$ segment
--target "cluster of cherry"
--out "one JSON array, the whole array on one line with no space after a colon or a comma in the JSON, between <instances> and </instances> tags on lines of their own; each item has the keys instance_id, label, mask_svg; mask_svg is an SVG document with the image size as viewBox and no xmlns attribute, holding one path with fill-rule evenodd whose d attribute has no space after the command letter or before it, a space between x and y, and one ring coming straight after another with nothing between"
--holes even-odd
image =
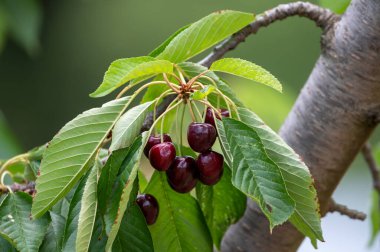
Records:
<instances>
[{"instance_id":1,"label":"cluster of cherry","mask_svg":"<svg viewBox=\"0 0 380 252\"><path fill-rule=\"evenodd\" d=\"M216 140L217 134L214 117L211 108L207 108L204 123L193 122L188 126L187 139L191 149L196 152L200 153L196 160L190 156L176 156L176 150L174 145L170 136L166 134L149 137L147 144L144 150L144 154L148 157L153 168L157 170L166 172L168 182L172 189L180 193L185 193L189 192L196 186L197 180L206 185L214 185L219 181L223 174L223 155L216 152L211 149ZM136 202L140 207L149 225L155 223L158 213L158 204L156 199L151 194L143 194L138 196ZM225 109L221 109L220 114L224 117L229 117L229 112Z\"/></svg>"}]
</instances>

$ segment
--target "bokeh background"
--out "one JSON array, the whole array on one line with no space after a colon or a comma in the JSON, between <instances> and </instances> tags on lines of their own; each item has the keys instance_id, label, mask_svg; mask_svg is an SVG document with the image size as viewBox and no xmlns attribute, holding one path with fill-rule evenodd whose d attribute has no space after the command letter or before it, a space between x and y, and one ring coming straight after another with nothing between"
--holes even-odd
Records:
<instances>
[{"instance_id":1,"label":"bokeh background","mask_svg":"<svg viewBox=\"0 0 380 252\"><path fill-rule=\"evenodd\" d=\"M286 1L266 0L257 1L239 0L194 0L190 1L158 0L60 0L52 1L22 0L0 0L0 160L49 141L62 126L82 111L100 105L110 97L102 99L93 99L88 96L99 84L109 64L114 60L120 58L146 55L172 33L184 25L193 22L215 10L230 9L259 13ZM258 34L250 37L233 52L228 55L253 61L271 71L283 83L284 91L282 95L266 87L262 87L240 79L232 78L228 81L244 103L256 112L275 130L279 129L320 54L320 30L311 22L305 19L294 17L274 24L267 28L260 30ZM326 242L319 245L319 251L344 251L348 252L379 251L380 247L379 240L371 249L367 246L370 235L369 219L364 222L351 220L338 214L329 214L322 222ZM334 195L336 201L368 213L370 208L371 178L361 157L358 157ZM340 12L346 4L347 0L324 0L321 4L327 4ZM299 251L304 252L315 251L306 240ZM319 5L318 1L310 1Z\"/></svg>"}]
</instances>

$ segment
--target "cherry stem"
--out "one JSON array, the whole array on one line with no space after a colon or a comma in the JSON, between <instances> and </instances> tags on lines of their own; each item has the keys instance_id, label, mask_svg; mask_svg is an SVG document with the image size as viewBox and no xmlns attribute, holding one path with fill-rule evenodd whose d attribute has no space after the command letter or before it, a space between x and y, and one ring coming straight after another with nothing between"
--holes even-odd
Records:
<instances>
[{"instance_id":1,"label":"cherry stem","mask_svg":"<svg viewBox=\"0 0 380 252\"><path fill-rule=\"evenodd\" d=\"M211 108L217 113L220 118L223 116L221 114L220 111L217 111L219 110L215 108L212 104L207 101L202 100L198 100L196 101L206 105Z\"/></svg>"},{"instance_id":2,"label":"cherry stem","mask_svg":"<svg viewBox=\"0 0 380 252\"><path fill-rule=\"evenodd\" d=\"M167 85L172 89L178 94L180 93L180 90L179 89L174 86L176 86L175 84L170 82L166 74L164 73L163 72L163 77Z\"/></svg>"},{"instance_id":3,"label":"cherry stem","mask_svg":"<svg viewBox=\"0 0 380 252\"><path fill-rule=\"evenodd\" d=\"M159 120L163 117L169 112L180 104L183 101L181 101L176 104L173 104L179 100L178 97L176 98L170 103L168 107L165 111L165 112L160 115L153 123L150 129L149 134L150 135L151 135L152 131Z\"/></svg>"},{"instance_id":4,"label":"cherry stem","mask_svg":"<svg viewBox=\"0 0 380 252\"><path fill-rule=\"evenodd\" d=\"M184 119L185 111L186 106L184 104L183 106L181 115L180 124L180 146L179 151L180 149L180 155L182 155L181 152L182 154L183 142L183 123Z\"/></svg>"},{"instance_id":5,"label":"cherry stem","mask_svg":"<svg viewBox=\"0 0 380 252\"><path fill-rule=\"evenodd\" d=\"M134 92L134 95L137 94L147 87L154 85L161 84L168 84L164 81L153 81L148 83L147 83L142 86ZM133 85L129 85L125 87L116 97L116 99L117 99L121 98L123 94L129 90L131 88L135 86Z\"/></svg>"},{"instance_id":6,"label":"cherry stem","mask_svg":"<svg viewBox=\"0 0 380 252\"><path fill-rule=\"evenodd\" d=\"M153 121L155 121L157 114L157 107L158 103L160 100L168 95L173 94L175 94L175 92L174 92L170 89L171 90L167 90L160 95L160 96L155 99L157 99L154 106L153 113ZM156 132L154 129L154 133Z\"/></svg>"},{"instance_id":7,"label":"cherry stem","mask_svg":"<svg viewBox=\"0 0 380 252\"><path fill-rule=\"evenodd\" d=\"M184 77L184 73L183 73L181 68L179 66L175 65L175 67L178 73L181 80L182 80L182 84L185 85L186 83L186 81Z\"/></svg>"},{"instance_id":8,"label":"cherry stem","mask_svg":"<svg viewBox=\"0 0 380 252\"><path fill-rule=\"evenodd\" d=\"M210 71L208 70L207 70L203 72L194 77L189 81L187 85L188 85L188 88L192 88L191 87L198 78L199 78L208 72Z\"/></svg>"},{"instance_id":9,"label":"cherry stem","mask_svg":"<svg viewBox=\"0 0 380 252\"><path fill-rule=\"evenodd\" d=\"M196 104L194 104L191 102L192 105L194 105L195 109L196 110L198 115L201 120L202 120L203 116L202 118L202 115L199 110Z\"/></svg>"},{"instance_id":10,"label":"cherry stem","mask_svg":"<svg viewBox=\"0 0 380 252\"><path fill-rule=\"evenodd\" d=\"M168 73L168 74L176 79L179 83L179 84L183 85L181 84L184 84L180 78L178 78L178 76L172 73Z\"/></svg>"},{"instance_id":11,"label":"cherry stem","mask_svg":"<svg viewBox=\"0 0 380 252\"><path fill-rule=\"evenodd\" d=\"M189 111L191 115L192 119L193 122L197 122L196 121L195 115L192 109L191 102L189 101L187 102L189 109Z\"/></svg>"}]
</instances>

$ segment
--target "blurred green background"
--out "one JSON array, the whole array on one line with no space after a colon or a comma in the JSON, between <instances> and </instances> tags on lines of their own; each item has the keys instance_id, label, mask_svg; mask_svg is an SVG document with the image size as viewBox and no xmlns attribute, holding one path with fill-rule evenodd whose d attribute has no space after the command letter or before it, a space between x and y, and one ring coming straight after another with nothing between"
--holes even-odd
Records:
<instances>
[{"instance_id":1,"label":"blurred green background","mask_svg":"<svg viewBox=\"0 0 380 252\"><path fill-rule=\"evenodd\" d=\"M0 160L49 141L64 124L83 111L101 104L107 100L113 98L113 95L100 99L92 99L87 95L94 90L102 80L103 75L111 62L119 58L146 55L172 33L184 25L197 20L215 10L230 9L259 13L286 1L266 0L200 0L184 1L162 0L60 0L53 1L23 0L0 0ZM241 57L264 67L274 74L283 84L284 92L280 94L269 88L236 78L229 78L229 83L246 105L255 111L274 129L278 130L292 106L315 63L320 52L320 30L310 20L294 17L274 24L267 28L261 29L258 34L250 37L228 56ZM364 222L353 221L334 213L323 220L323 227L327 242L321 245L319 251L378 251L380 246L378 242L371 250L366 247L370 230L368 221ZM371 184L368 172L360 158L345 178L335 194L337 200L354 208L368 212L370 205L370 196ZM348 0L321 0L322 4L341 12L347 4ZM314 251L307 241L299 251ZM355 183L355 192L351 191Z\"/></svg>"}]
</instances>

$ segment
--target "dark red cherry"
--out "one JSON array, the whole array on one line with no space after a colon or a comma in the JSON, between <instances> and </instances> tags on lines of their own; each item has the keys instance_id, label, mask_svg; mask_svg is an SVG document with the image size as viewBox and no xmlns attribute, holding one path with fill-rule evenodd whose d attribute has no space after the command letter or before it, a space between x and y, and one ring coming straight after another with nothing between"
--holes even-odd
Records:
<instances>
[{"instance_id":1,"label":"dark red cherry","mask_svg":"<svg viewBox=\"0 0 380 252\"><path fill-rule=\"evenodd\" d=\"M150 136L144 149L144 153L147 158L149 157L149 152L152 147L157 144L161 143L161 135L153 135L151 136ZM167 134L163 134L163 142L172 142L172 141L171 137Z\"/></svg>"},{"instance_id":2,"label":"dark red cherry","mask_svg":"<svg viewBox=\"0 0 380 252\"><path fill-rule=\"evenodd\" d=\"M216 127L214 117L212 111L212 110L209 106L206 110L205 123L208 123ZM221 112L222 117L229 117L230 115L228 110L226 109L220 109L220 114ZM220 120L221 119L218 114L215 114L216 118Z\"/></svg>"},{"instance_id":3,"label":"dark red cherry","mask_svg":"<svg viewBox=\"0 0 380 252\"><path fill-rule=\"evenodd\" d=\"M215 127L210 124L206 123L194 123L194 122L189 125L187 134L188 142L190 146L194 151L202 153L210 149L214 143L216 139L217 133Z\"/></svg>"},{"instance_id":4,"label":"dark red cherry","mask_svg":"<svg viewBox=\"0 0 380 252\"><path fill-rule=\"evenodd\" d=\"M149 194L143 194L137 196L136 201L145 217L146 221L148 225L151 225L155 223L158 216L159 210L159 206L157 201L155 197Z\"/></svg>"},{"instance_id":5,"label":"dark red cherry","mask_svg":"<svg viewBox=\"0 0 380 252\"><path fill-rule=\"evenodd\" d=\"M150 149L149 154L149 158L150 162L153 167L154 168L160 171L166 171L170 166L174 160L176 156L176 152L175 147L171 142L164 142L155 145Z\"/></svg>"},{"instance_id":6,"label":"dark red cherry","mask_svg":"<svg viewBox=\"0 0 380 252\"><path fill-rule=\"evenodd\" d=\"M223 156L220 154L216 152L212 151L207 151L209 152L202 153L199 155L197 159L198 175L199 180L204 184L209 185L213 185L217 183L219 181L223 174Z\"/></svg>"},{"instance_id":7,"label":"dark red cherry","mask_svg":"<svg viewBox=\"0 0 380 252\"><path fill-rule=\"evenodd\" d=\"M174 161L170 167L166 172L169 185L176 191L180 193L186 193L192 190L195 186L197 181L196 176L197 171L196 162L192 157L188 156L184 156L182 157L176 157Z\"/></svg>"}]
</instances>

